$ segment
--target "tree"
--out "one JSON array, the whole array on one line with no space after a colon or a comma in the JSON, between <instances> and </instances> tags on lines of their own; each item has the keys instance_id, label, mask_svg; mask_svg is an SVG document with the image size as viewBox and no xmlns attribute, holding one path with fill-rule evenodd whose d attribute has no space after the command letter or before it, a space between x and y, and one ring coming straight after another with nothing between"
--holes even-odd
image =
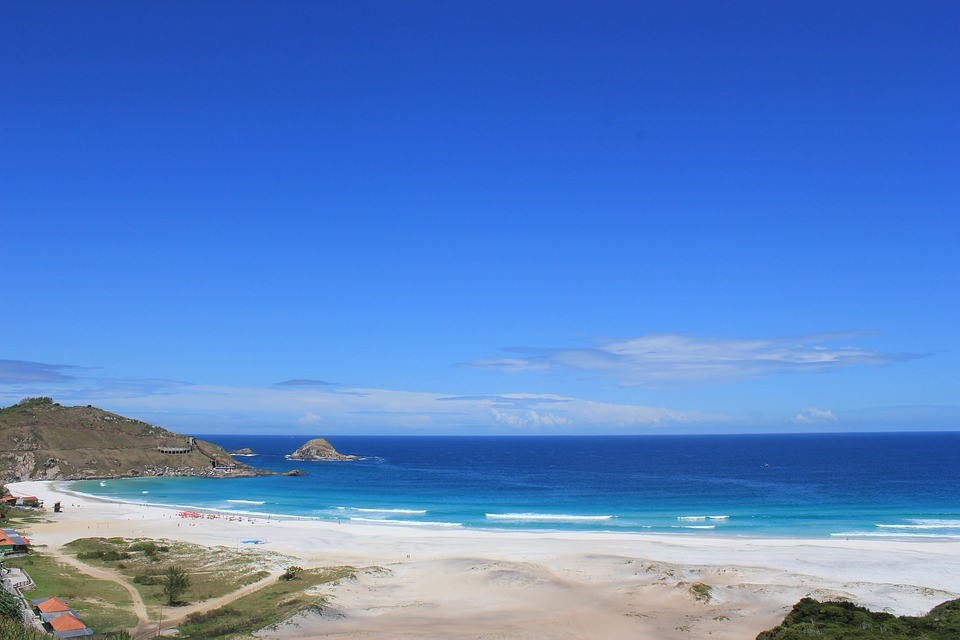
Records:
<instances>
[{"instance_id":1,"label":"tree","mask_svg":"<svg viewBox=\"0 0 960 640\"><path fill-rule=\"evenodd\" d=\"M303 571L302 567L294 565L295 566L289 566L285 571L280 577L281 580L290 581L295 580L299 578L299 574Z\"/></svg>"},{"instance_id":2,"label":"tree","mask_svg":"<svg viewBox=\"0 0 960 640\"><path fill-rule=\"evenodd\" d=\"M21 613L18 600L4 589L0 587L0 617L17 620L21 619Z\"/></svg>"},{"instance_id":3,"label":"tree","mask_svg":"<svg viewBox=\"0 0 960 640\"><path fill-rule=\"evenodd\" d=\"M175 605L190 586L190 581L183 569L174 565L170 565L166 570L163 576L163 592L167 599L167 604L171 606Z\"/></svg>"}]
</instances>

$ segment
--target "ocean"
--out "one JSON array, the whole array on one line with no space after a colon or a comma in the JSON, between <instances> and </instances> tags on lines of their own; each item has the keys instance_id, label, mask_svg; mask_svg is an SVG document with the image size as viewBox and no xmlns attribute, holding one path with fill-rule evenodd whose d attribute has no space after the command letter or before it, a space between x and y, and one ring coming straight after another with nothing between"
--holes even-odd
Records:
<instances>
[{"instance_id":1,"label":"ocean","mask_svg":"<svg viewBox=\"0 0 960 640\"><path fill-rule=\"evenodd\" d=\"M879 433L691 436L526 437L328 437L338 451L363 457L355 462L298 462L284 458L310 438L303 436L196 435L232 450L248 446L258 454L240 461L276 472L302 469L306 476L225 479L153 478L72 482L71 490L128 501L271 516L416 526L486 529L639 532L663 534L758 537L960 539L960 433Z\"/></svg>"}]
</instances>

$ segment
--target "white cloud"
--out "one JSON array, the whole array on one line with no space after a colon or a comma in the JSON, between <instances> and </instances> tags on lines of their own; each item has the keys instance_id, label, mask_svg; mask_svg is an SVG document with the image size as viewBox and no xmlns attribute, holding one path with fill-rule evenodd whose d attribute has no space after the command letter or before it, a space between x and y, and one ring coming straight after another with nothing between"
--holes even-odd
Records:
<instances>
[{"instance_id":1,"label":"white cloud","mask_svg":"<svg viewBox=\"0 0 960 640\"><path fill-rule=\"evenodd\" d=\"M492 408L488 411L495 421L512 427L527 428L539 428L543 427L548 428L571 425L573 423L569 419L549 412L541 413L530 409L515 411Z\"/></svg>"},{"instance_id":2,"label":"white cloud","mask_svg":"<svg viewBox=\"0 0 960 640\"><path fill-rule=\"evenodd\" d=\"M823 410L811 407L804 409L794 417L793 422L800 424L821 424L835 422L837 419L831 410Z\"/></svg>"},{"instance_id":3,"label":"white cloud","mask_svg":"<svg viewBox=\"0 0 960 640\"><path fill-rule=\"evenodd\" d=\"M459 430L548 429L582 433L683 424L715 424L729 421L728 417L631 404L606 403L550 394L451 395L438 393L366 388L346 388L302 385L243 387L178 383L160 387L147 384L131 385L120 393L91 381L87 385L73 381L53 388L45 384L42 392L0 387L0 405L6 399L11 404L28 395L52 395L63 404L91 404L173 428L229 430L232 426L264 425L289 431L308 430L321 423L325 430L379 432L401 431L405 430L455 433Z\"/></svg>"},{"instance_id":4,"label":"white cloud","mask_svg":"<svg viewBox=\"0 0 960 640\"><path fill-rule=\"evenodd\" d=\"M297 423L303 425L310 425L319 424L322 420L322 416L312 412L308 412L297 419Z\"/></svg>"},{"instance_id":5,"label":"white cloud","mask_svg":"<svg viewBox=\"0 0 960 640\"><path fill-rule=\"evenodd\" d=\"M550 369L549 363L540 363L531 359L515 358L489 358L482 359L470 364L476 366L487 368L498 369L510 371L538 371Z\"/></svg>"},{"instance_id":6,"label":"white cloud","mask_svg":"<svg viewBox=\"0 0 960 640\"><path fill-rule=\"evenodd\" d=\"M513 348L511 357L482 359L469 364L476 367L515 372L546 370L560 370L591 372L599 376L612 378L626 386L669 386L731 382L781 373L805 373L833 371L852 367L884 364L922 357L917 354L880 352L845 344L861 336L857 334L819 334L793 337L746 339L700 337L677 334L649 334L636 338L614 341L603 341L591 347L569 348Z\"/></svg>"}]
</instances>

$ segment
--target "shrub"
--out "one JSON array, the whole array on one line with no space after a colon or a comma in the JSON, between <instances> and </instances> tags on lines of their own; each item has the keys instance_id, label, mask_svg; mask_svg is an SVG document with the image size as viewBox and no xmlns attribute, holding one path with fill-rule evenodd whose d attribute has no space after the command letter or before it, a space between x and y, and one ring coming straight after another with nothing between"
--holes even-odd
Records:
<instances>
[{"instance_id":1,"label":"shrub","mask_svg":"<svg viewBox=\"0 0 960 640\"><path fill-rule=\"evenodd\" d=\"M4 589L0 588L0 617L11 619L20 619L20 612L19 604L16 598Z\"/></svg>"},{"instance_id":2,"label":"shrub","mask_svg":"<svg viewBox=\"0 0 960 640\"><path fill-rule=\"evenodd\" d=\"M130 558L131 554L124 551L108 550L100 550L77 553L77 558L81 560L92 559L98 559L105 562L116 561Z\"/></svg>"},{"instance_id":3,"label":"shrub","mask_svg":"<svg viewBox=\"0 0 960 640\"><path fill-rule=\"evenodd\" d=\"M698 582L692 585L689 590L696 600L703 602L709 602L711 599L711 593L712 589L710 585Z\"/></svg>"},{"instance_id":4,"label":"shrub","mask_svg":"<svg viewBox=\"0 0 960 640\"><path fill-rule=\"evenodd\" d=\"M7 640L50 640L51 636L47 634L31 629L24 627L19 620L16 620L0 617L0 638Z\"/></svg>"},{"instance_id":5,"label":"shrub","mask_svg":"<svg viewBox=\"0 0 960 640\"><path fill-rule=\"evenodd\" d=\"M280 577L281 580L290 581L295 580L299 578L299 574L303 571L302 567L294 565L294 566L287 567L285 571Z\"/></svg>"},{"instance_id":6,"label":"shrub","mask_svg":"<svg viewBox=\"0 0 960 640\"><path fill-rule=\"evenodd\" d=\"M137 551L141 552L151 560L156 561L161 553L169 551L169 547L165 546L159 545L152 541L142 541L134 544L129 547L129 551Z\"/></svg>"},{"instance_id":7,"label":"shrub","mask_svg":"<svg viewBox=\"0 0 960 640\"><path fill-rule=\"evenodd\" d=\"M899 617L883 612L872 612L863 607L844 601L820 602L810 598L803 598L786 617L781 625L758 635L756 640L805 640L811 636L826 640L953 640L960 638L960 600L949 601L938 606L925 616L918 617L904 616Z\"/></svg>"}]
</instances>

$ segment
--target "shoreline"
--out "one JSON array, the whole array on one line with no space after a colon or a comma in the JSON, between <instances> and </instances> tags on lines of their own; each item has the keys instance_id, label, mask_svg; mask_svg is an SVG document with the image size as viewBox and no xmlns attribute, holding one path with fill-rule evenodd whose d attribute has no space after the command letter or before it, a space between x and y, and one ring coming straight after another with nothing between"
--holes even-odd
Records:
<instances>
[{"instance_id":1,"label":"shoreline","mask_svg":"<svg viewBox=\"0 0 960 640\"><path fill-rule=\"evenodd\" d=\"M28 525L32 542L56 549L80 537L134 537L178 539L210 547L235 547L244 538L265 539L259 550L289 555L297 564L375 566L386 569L330 589L340 618L325 617L259 635L263 638L310 638L320 631L333 637L480 637L482 631L520 638L627 638L646 633L656 638L716 637L722 639L749 638L776 624L800 597L845 597L872 609L913 616L960 595L960 540L931 540L724 537L719 535L477 529L460 527L396 526L381 522L333 521L203 509L219 517L191 522L177 516L178 507L119 501L72 491L55 481L30 481L7 485L15 495L37 495L48 505L59 499L65 512L49 515L51 522ZM694 581L712 586L711 602L698 601L687 590Z\"/></svg>"},{"instance_id":2,"label":"shoreline","mask_svg":"<svg viewBox=\"0 0 960 640\"><path fill-rule=\"evenodd\" d=\"M441 529L458 528L465 531L513 534L562 535L566 534L578 537L594 535L603 536L637 536L665 540L680 538L715 539L733 541L771 540L788 541L799 543L845 539L870 539L895 542L917 542L921 544L960 540L960 535L868 532L845 532L811 536L730 534L702 531L697 533L683 531L669 532L661 531L655 532L631 530L618 531L597 529L572 530L541 528L511 528L481 527L450 522L411 521L358 517L343 517L342 521L358 525L381 525L392 528L406 528ZM197 513L285 521L302 521L340 524L339 519L320 516L297 515L241 510L220 509L212 507L184 504L168 504L101 496L72 489L62 485L76 480L57 480L53 481L23 481L32 482L54 483L55 492L96 502L113 503L170 510L189 510ZM701 529L701 527L677 525L677 529ZM11 487L21 483L10 483L5 486ZM381 509L368 509L380 513Z\"/></svg>"},{"instance_id":3,"label":"shoreline","mask_svg":"<svg viewBox=\"0 0 960 640\"><path fill-rule=\"evenodd\" d=\"M468 515L462 520L418 520L377 517L373 514L426 514L428 509L331 506L311 514L256 510L219 505L153 502L138 495L125 497L108 496L81 491L65 486L81 480L59 479L27 482L55 482L63 493L95 500L226 515L287 520L305 520L334 523L348 521L357 524L369 523L408 528L459 528L470 531L487 531L503 533L517 533L530 532L544 534L571 533L575 534L636 535L664 537L684 536L711 537L739 540L797 540L802 541L851 539L928 542L960 540L960 530L955 513L948 514L951 519L940 526L926 524L947 514L889 515L891 519L901 518L918 524L884 523L873 525L877 530L845 529L843 523L836 525L833 531L801 532L794 530L757 532L744 529L740 523L755 516L731 515L683 515L675 517L673 523L638 524L629 522L634 515L596 515L547 512L486 513L485 525L470 519L477 514ZM224 502L247 506L270 504L260 501L221 499L220 503ZM592 522L618 523L625 516L624 525L586 527L581 525ZM731 518L736 519L741 528L730 530L726 527ZM950 533L929 533L920 531L929 529L950 530ZM151 480L151 478L124 478L114 480ZM513 526L498 526L498 523L507 523ZM566 524L581 527L562 527ZM273 471L272 475L284 475Z\"/></svg>"}]
</instances>

